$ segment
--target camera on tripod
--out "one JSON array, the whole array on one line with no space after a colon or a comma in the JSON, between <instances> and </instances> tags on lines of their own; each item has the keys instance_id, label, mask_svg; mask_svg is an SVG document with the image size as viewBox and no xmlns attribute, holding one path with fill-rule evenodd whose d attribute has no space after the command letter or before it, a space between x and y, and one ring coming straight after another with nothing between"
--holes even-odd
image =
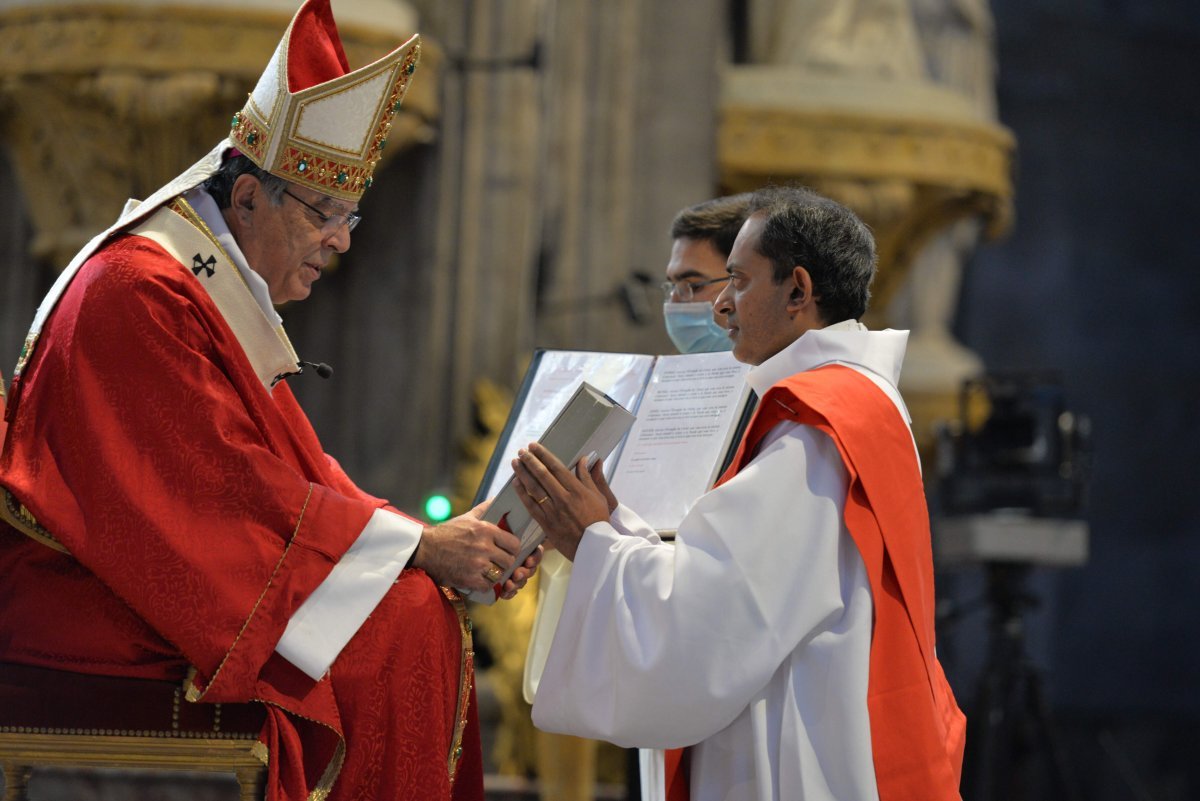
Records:
<instances>
[{"instance_id":1,"label":"camera on tripod","mask_svg":"<svg viewBox=\"0 0 1200 801\"><path fill-rule=\"evenodd\" d=\"M1072 567L1087 562L1087 525L1079 518L1084 510L1090 461L1090 425L1087 418L1067 410L1061 385L1053 374L1034 372L992 373L964 382L959 399L959 420L946 423L938 430L936 458L938 512L940 519L934 522L935 554L942 565L966 562L1015 562Z\"/></svg>"},{"instance_id":2,"label":"camera on tripod","mask_svg":"<svg viewBox=\"0 0 1200 801\"><path fill-rule=\"evenodd\" d=\"M938 497L941 516L932 519L935 555L942 568L956 564L983 565L989 614L987 657L970 713L977 722L968 740L962 795L972 801L1003 801L1016 797L1037 797L1039 767L1051 783L1053 797L1067 801L1081 799L1072 769L1053 726L1039 671L1025 652L1025 612L1039 603L1025 585L1033 567L1075 567L1087 562L1089 528L1080 517L1085 504L1090 455L1090 426L1086 417L1068 411L1057 378L1044 373L992 374L965 382L959 398L959 419L938 431L937 452Z\"/></svg>"},{"instance_id":3,"label":"camera on tripod","mask_svg":"<svg viewBox=\"0 0 1200 801\"><path fill-rule=\"evenodd\" d=\"M1067 410L1059 382L1051 375L1033 373L991 374L964 382L959 399L960 419L942 428L938 437L937 463L940 497L944 512L949 515L972 514L997 510L1021 510L1038 517L1074 517L1082 511L1085 501L1088 460L1090 452L1090 427L1088 419ZM985 421L972 431L969 418L981 402L990 411Z\"/></svg>"}]
</instances>

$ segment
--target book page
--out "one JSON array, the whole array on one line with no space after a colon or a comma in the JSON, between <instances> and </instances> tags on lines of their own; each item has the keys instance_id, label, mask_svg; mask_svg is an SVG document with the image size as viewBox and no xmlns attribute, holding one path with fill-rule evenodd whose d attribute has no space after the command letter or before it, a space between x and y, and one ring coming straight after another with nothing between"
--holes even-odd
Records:
<instances>
[{"instance_id":1,"label":"book page","mask_svg":"<svg viewBox=\"0 0 1200 801\"><path fill-rule=\"evenodd\" d=\"M694 501L710 488L750 392L744 378L750 366L740 363L728 352L660 356L637 411L637 418L622 449L615 474L610 482L616 497L659 531L674 531Z\"/></svg>"},{"instance_id":2,"label":"book page","mask_svg":"<svg viewBox=\"0 0 1200 801\"><path fill-rule=\"evenodd\" d=\"M576 351L546 351L541 356L537 371L511 433L506 442L497 444L505 449L487 490L487 497L492 498L501 490L512 475L510 464L518 450L539 439L559 411L585 380L627 409L633 409L641 393L654 360L652 356L637 354ZM606 475L612 475L612 463L606 465Z\"/></svg>"}]
</instances>

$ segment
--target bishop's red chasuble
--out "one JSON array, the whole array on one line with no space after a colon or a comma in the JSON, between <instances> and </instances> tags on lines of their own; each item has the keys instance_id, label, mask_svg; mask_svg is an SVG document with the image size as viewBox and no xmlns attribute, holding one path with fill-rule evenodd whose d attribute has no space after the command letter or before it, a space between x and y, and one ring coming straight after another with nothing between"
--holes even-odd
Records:
<instances>
[{"instance_id":1,"label":"bishop's red chasuble","mask_svg":"<svg viewBox=\"0 0 1200 801\"><path fill-rule=\"evenodd\" d=\"M84 264L43 329L38 347L9 394L8 434L0 458L0 483L46 536L39 542L0 522L0 661L96 675L185 681L189 702L263 705L262 754L269 767L269 799L335 798L482 798L482 772L474 714L469 626L462 603L418 570L405 570L323 679L315 682L273 651L292 614L327 575L384 501L360 491L326 453L284 382L267 391L221 313L192 271L147 237L119 236Z\"/></svg>"},{"instance_id":2,"label":"bishop's red chasuble","mask_svg":"<svg viewBox=\"0 0 1200 801\"><path fill-rule=\"evenodd\" d=\"M874 603L874 613L867 698L876 781L881 801L958 801L965 740L965 721L935 655L933 565L929 524L920 472L909 429L891 401L864 375L844 366L830 366L798 373L774 385L762 398L730 468L716 483L722 484L750 463L764 437L780 422L792 421L822 430L837 446L849 477L844 522L865 563ZM672 749L666 753L667 798L671 801L687 800L687 749Z\"/></svg>"}]
</instances>

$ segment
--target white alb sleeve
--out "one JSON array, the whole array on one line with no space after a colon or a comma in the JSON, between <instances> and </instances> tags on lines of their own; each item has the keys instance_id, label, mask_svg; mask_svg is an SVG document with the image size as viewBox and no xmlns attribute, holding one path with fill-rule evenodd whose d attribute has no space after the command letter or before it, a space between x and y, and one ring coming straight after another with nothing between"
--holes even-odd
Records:
<instances>
[{"instance_id":1,"label":"white alb sleeve","mask_svg":"<svg viewBox=\"0 0 1200 801\"><path fill-rule=\"evenodd\" d=\"M326 578L294 613L276 647L278 653L312 678L320 679L387 592L406 564L418 545L423 525L386 509L377 509L357 539Z\"/></svg>"}]
</instances>

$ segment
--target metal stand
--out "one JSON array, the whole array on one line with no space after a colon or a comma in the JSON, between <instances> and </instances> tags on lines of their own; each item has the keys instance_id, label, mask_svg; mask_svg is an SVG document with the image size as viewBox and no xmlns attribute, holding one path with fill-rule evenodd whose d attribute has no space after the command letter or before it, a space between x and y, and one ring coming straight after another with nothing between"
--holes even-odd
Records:
<instances>
[{"instance_id":1,"label":"metal stand","mask_svg":"<svg viewBox=\"0 0 1200 801\"><path fill-rule=\"evenodd\" d=\"M1038 603L1025 589L1030 564L992 563L985 565L990 612L988 657L974 706L973 721L969 721L964 786L965 801L1012 801L1016 799L1040 797L1036 789L1036 769L1042 762L1047 766L1053 797L1062 801L1080 801L1081 795L1052 722L1042 688L1041 675L1025 652L1024 612Z\"/></svg>"},{"instance_id":2,"label":"metal stand","mask_svg":"<svg viewBox=\"0 0 1200 801\"><path fill-rule=\"evenodd\" d=\"M938 519L934 527L935 552L941 566L982 565L986 581L986 605L989 611L987 656L968 724L963 786L964 801L1015 801L1043 797L1038 792L1039 769L1047 771L1053 798L1063 801L1080 801L1081 796L1049 713L1040 673L1026 653L1024 612L1037 606L1037 600L1026 588L1033 567L1073 567L1087 563L1088 529L1082 521L1032 517L1024 514L992 513Z\"/></svg>"}]
</instances>

